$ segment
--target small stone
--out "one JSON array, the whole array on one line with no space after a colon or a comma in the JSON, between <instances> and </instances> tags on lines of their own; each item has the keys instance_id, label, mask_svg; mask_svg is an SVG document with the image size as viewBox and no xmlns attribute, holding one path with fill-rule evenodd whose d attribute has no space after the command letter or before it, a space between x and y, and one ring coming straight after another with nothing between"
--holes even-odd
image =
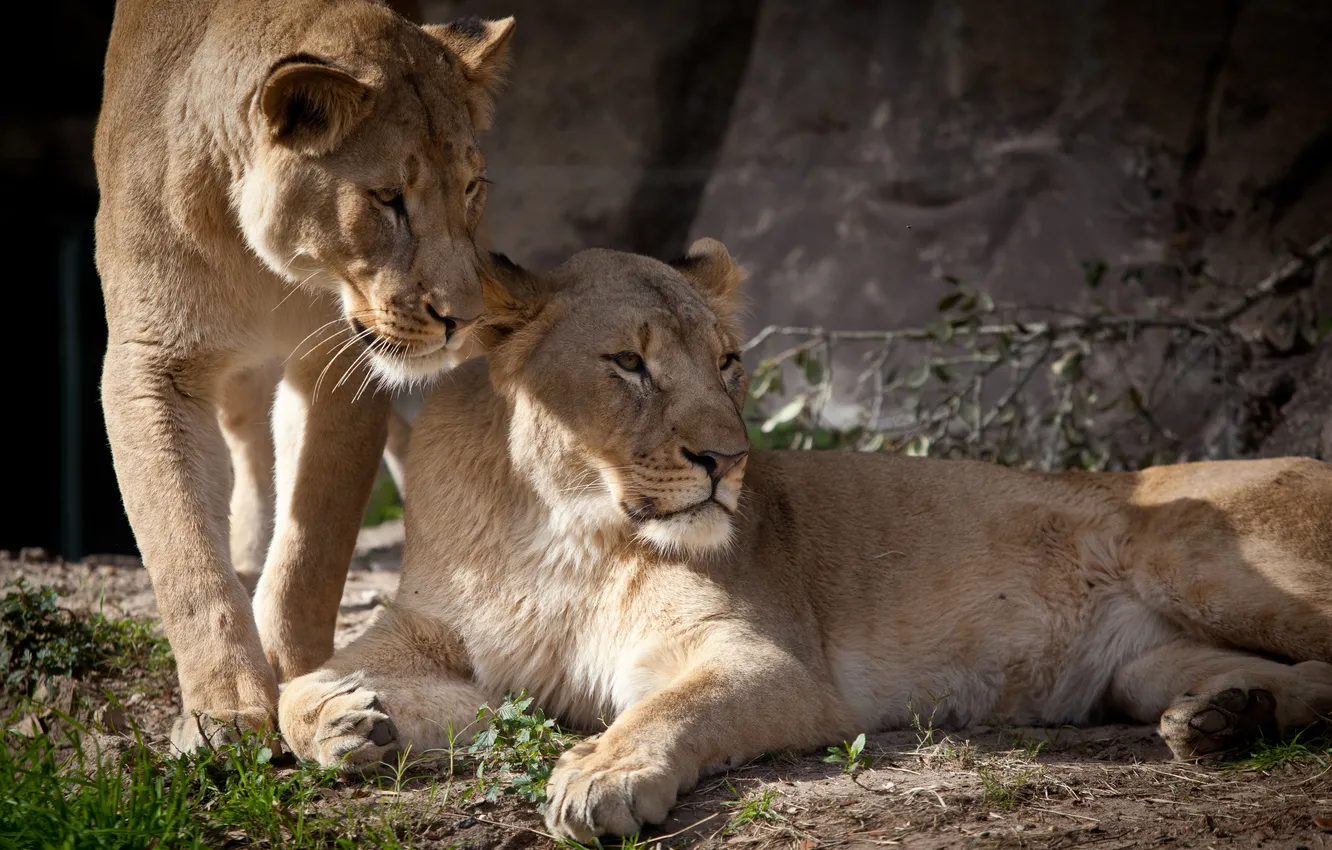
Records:
<instances>
[{"instance_id":1,"label":"small stone","mask_svg":"<svg viewBox=\"0 0 1332 850\"><path fill-rule=\"evenodd\" d=\"M36 714L30 713L23 716L15 725L11 726L9 731L26 737L33 738L41 736L46 734L46 730L41 718Z\"/></svg>"},{"instance_id":2,"label":"small stone","mask_svg":"<svg viewBox=\"0 0 1332 850\"><path fill-rule=\"evenodd\" d=\"M133 726L128 716L122 707L116 704L107 704L100 707L94 712L93 722L109 735L117 735L126 736L132 734Z\"/></svg>"}]
</instances>

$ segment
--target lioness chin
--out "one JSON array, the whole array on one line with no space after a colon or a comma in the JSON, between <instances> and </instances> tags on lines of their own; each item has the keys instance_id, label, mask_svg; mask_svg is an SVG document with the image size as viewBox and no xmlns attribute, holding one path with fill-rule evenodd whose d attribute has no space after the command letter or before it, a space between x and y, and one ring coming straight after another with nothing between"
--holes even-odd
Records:
<instances>
[{"instance_id":1,"label":"lioness chin","mask_svg":"<svg viewBox=\"0 0 1332 850\"><path fill-rule=\"evenodd\" d=\"M334 622L355 537L386 438L390 396L379 387L432 376L459 359L479 313L484 263L475 246L485 198L485 165L476 136L490 122L491 94L506 58L512 19L417 27L374 0L119 0L106 59L104 97L94 147L101 199L95 237L109 332L102 381L103 408L122 496L178 665L185 712L172 732L173 743L186 750L238 727L269 725L276 713L277 681L311 671L331 654ZM253 579L262 569L253 604L237 574Z\"/></svg>"},{"instance_id":2,"label":"lioness chin","mask_svg":"<svg viewBox=\"0 0 1332 850\"><path fill-rule=\"evenodd\" d=\"M487 361L468 364L434 392L416 423L410 458L406 556L398 596L364 636L285 690L280 707L282 731L295 752L325 764L368 770L393 753L441 747L507 689L526 688L567 726L604 732L564 754L550 779L547 824L554 835L582 840L659 821L706 767L744 761L770 749L814 747L908 722L911 710L939 698L936 722L1080 725L1114 715L1155 723L1176 756L1187 759L1238 752L1262 735L1289 735L1332 708L1332 468L1297 459L1167 466L1128 474L1037 474L980 463L836 452L749 452L740 410L746 389L734 303L741 273L720 244L706 239L675 265L608 251L585 251L543 278L506 268L507 295L496 292Z\"/></svg>"}]
</instances>

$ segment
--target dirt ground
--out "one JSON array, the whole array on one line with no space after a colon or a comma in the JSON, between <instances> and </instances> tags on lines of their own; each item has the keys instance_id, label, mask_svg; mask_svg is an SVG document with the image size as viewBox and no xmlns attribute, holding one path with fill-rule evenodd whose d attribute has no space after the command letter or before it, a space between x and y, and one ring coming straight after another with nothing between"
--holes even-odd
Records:
<instances>
[{"instance_id":1,"label":"dirt ground","mask_svg":"<svg viewBox=\"0 0 1332 850\"><path fill-rule=\"evenodd\" d=\"M849 778L818 754L782 754L701 781L697 789L683 796L667 823L643 834L644 847L845 848L887 846L937 848L970 845L1044 848L1219 847L1332 848L1332 763L1325 754L1264 772L1251 765L1176 764L1150 727L1115 725L1080 729L915 729L870 735L865 749L873 765ZM352 780L328 793L409 812L416 846L480 848L554 847L532 805L506 801L494 804L457 803L459 777L441 784L439 768L423 764L393 791ZM156 616L148 575L132 560L94 557L81 564L55 563L34 552L0 559L0 585L22 574L35 584L52 585L71 608L101 608L107 615ZM337 635L339 646L360 634L395 588L400 555L401 526L393 523L363 531L344 595ZM125 682L118 695L139 727L162 738L180 705L173 682L152 685ZM743 824L745 813L761 812Z\"/></svg>"}]
</instances>

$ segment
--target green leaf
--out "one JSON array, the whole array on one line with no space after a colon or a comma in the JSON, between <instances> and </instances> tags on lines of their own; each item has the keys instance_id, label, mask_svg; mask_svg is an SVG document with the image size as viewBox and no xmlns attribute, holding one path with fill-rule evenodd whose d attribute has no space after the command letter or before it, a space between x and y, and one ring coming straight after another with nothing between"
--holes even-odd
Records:
<instances>
[{"instance_id":1,"label":"green leaf","mask_svg":"<svg viewBox=\"0 0 1332 850\"><path fill-rule=\"evenodd\" d=\"M924 331L933 338L942 342L947 342L953 337L953 328L951 324L937 320L932 320L924 325Z\"/></svg>"},{"instance_id":2,"label":"green leaf","mask_svg":"<svg viewBox=\"0 0 1332 850\"><path fill-rule=\"evenodd\" d=\"M928 381L931 373L929 361L925 361L917 365L907 376L903 381L904 386L910 389L919 389L925 385Z\"/></svg>"},{"instance_id":3,"label":"green leaf","mask_svg":"<svg viewBox=\"0 0 1332 850\"><path fill-rule=\"evenodd\" d=\"M1050 370L1053 375L1062 377L1067 374L1071 378L1076 376L1078 368L1080 364L1082 355L1077 349L1070 349L1051 365Z\"/></svg>"},{"instance_id":4,"label":"green leaf","mask_svg":"<svg viewBox=\"0 0 1332 850\"><path fill-rule=\"evenodd\" d=\"M1089 288L1094 289L1098 287L1102 280L1108 268L1106 264L1100 260L1094 260L1090 261L1082 261L1082 266L1084 274L1084 281Z\"/></svg>"},{"instance_id":5,"label":"green leaf","mask_svg":"<svg viewBox=\"0 0 1332 850\"><path fill-rule=\"evenodd\" d=\"M922 435L914 435L907 443L902 452L911 457L924 457L928 455L932 442L928 436Z\"/></svg>"},{"instance_id":6,"label":"green leaf","mask_svg":"<svg viewBox=\"0 0 1332 850\"><path fill-rule=\"evenodd\" d=\"M962 292L952 292L941 298L937 304L937 311L944 312L954 308L962 301L965 296Z\"/></svg>"},{"instance_id":7,"label":"green leaf","mask_svg":"<svg viewBox=\"0 0 1332 850\"><path fill-rule=\"evenodd\" d=\"M790 401L779 409L760 426L760 430L764 433L770 433L779 426L790 422L798 418L805 409L808 399L806 395L801 394Z\"/></svg>"},{"instance_id":8,"label":"green leaf","mask_svg":"<svg viewBox=\"0 0 1332 850\"><path fill-rule=\"evenodd\" d=\"M822 382L824 371L821 362L816 358L811 356L807 358L803 366L806 379L809 384L817 386Z\"/></svg>"},{"instance_id":9,"label":"green leaf","mask_svg":"<svg viewBox=\"0 0 1332 850\"><path fill-rule=\"evenodd\" d=\"M779 366L770 365L765 367L761 367L756 377L757 379L750 389L750 398L760 399L772 392L780 392L782 388L781 383L781 370Z\"/></svg>"}]
</instances>

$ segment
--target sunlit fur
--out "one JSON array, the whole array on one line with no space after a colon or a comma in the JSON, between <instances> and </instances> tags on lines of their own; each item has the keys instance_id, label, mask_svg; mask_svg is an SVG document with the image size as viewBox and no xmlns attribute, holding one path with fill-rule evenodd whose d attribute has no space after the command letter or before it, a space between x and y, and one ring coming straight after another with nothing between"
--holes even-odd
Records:
<instances>
[{"instance_id":1,"label":"sunlit fur","mask_svg":"<svg viewBox=\"0 0 1332 850\"><path fill-rule=\"evenodd\" d=\"M513 19L418 27L378 0L118 0L106 56L102 104L93 151L101 200L96 223L96 259L106 307L108 342L101 387L107 430L125 507L177 660L184 709L171 738L183 750L243 727L269 727L276 711L278 682L313 669L329 655L345 572L385 444L390 402L381 385L421 381L462 355L467 333L453 333L481 314L483 265L475 245L485 201L485 166L477 136L490 122L491 98L505 65Z\"/></svg>"},{"instance_id":2,"label":"sunlit fur","mask_svg":"<svg viewBox=\"0 0 1332 850\"><path fill-rule=\"evenodd\" d=\"M471 734L477 706L523 687L563 725L599 734L564 753L549 779L545 826L552 835L582 842L660 822L703 771L782 749L828 746L926 715L937 726L1084 724L1119 716L1155 724L1180 758L1206 757L1244 747L1260 734L1289 736L1332 709L1332 466L1306 459L1187 464L1120 474L1039 474L990 464L852 452L755 452L729 472L738 502L704 501L706 476L679 449L736 454L744 444L742 376L722 366L735 338L737 268L719 244L704 241L675 265L607 251L584 252L547 276L506 271L511 298L494 303L487 361L464 364L437 388L416 421L408 477L406 550L398 596L371 628L317 672L290 684L280 704L284 737L299 756L368 771L398 752L450 746L447 730Z\"/></svg>"}]
</instances>

